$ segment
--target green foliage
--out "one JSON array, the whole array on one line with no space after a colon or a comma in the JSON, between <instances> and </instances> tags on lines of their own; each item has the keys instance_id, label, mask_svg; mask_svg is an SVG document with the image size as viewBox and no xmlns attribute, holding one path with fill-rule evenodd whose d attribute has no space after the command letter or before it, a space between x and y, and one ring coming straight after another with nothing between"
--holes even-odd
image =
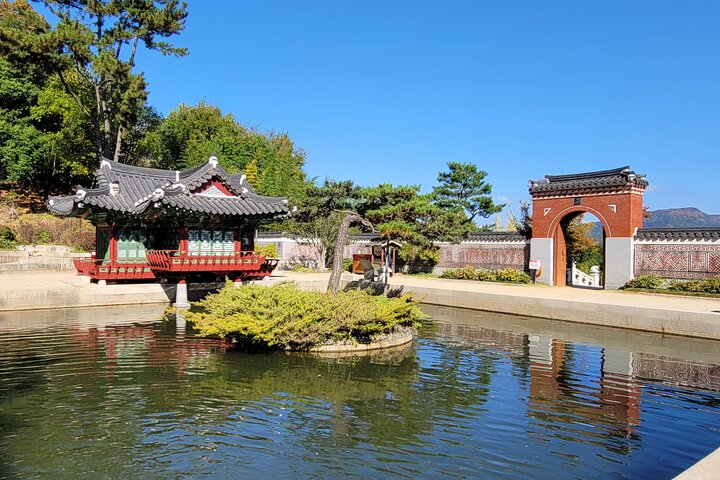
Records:
<instances>
[{"instance_id":1,"label":"green foliage","mask_svg":"<svg viewBox=\"0 0 720 480\"><path fill-rule=\"evenodd\" d=\"M443 278L495 282L518 283L528 284L532 281L531 277L525 273L512 268L505 268L497 270L477 269L471 266L464 266L466 267L445 270L441 276Z\"/></svg>"},{"instance_id":2,"label":"green foliage","mask_svg":"<svg viewBox=\"0 0 720 480\"><path fill-rule=\"evenodd\" d=\"M292 265L291 270L295 272L304 273L312 273L318 271L312 268L308 267L307 267L301 263L296 263Z\"/></svg>"},{"instance_id":3,"label":"green foliage","mask_svg":"<svg viewBox=\"0 0 720 480\"><path fill-rule=\"evenodd\" d=\"M291 232L300 240L307 243L323 261L323 268L333 257L335 244L343 216L336 211L353 209L358 203L358 189L351 180L338 182L326 179L320 186L313 183L307 185L303 197L303 201L299 204L297 213L290 219L282 224L281 229Z\"/></svg>"},{"instance_id":4,"label":"green foliage","mask_svg":"<svg viewBox=\"0 0 720 480\"><path fill-rule=\"evenodd\" d=\"M14 249L17 244L14 233L9 227L0 224L0 248L5 250L10 249Z\"/></svg>"},{"instance_id":5,"label":"green foliage","mask_svg":"<svg viewBox=\"0 0 720 480\"><path fill-rule=\"evenodd\" d=\"M258 247L255 249L257 253L264 256L268 258L278 258L276 244L272 243L267 245Z\"/></svg>"},{"instance_id":6,"label":"green foliage","mask_svg":"<svg viewBox=\"0 0 720 480\"><path fill-rule=\"evenodd\" d=\"M347 340L366 341L376 335L394 332L399 328L413 326L424 315L410 297L392 298L373 296L361 291L352 291L335 294L299 290L294 286L285 284L269 287L250 285L236 288L230 281L219 293L210 295L196 304L202 309L197 312L189 312L186 317L199 331L200 335L231 340L248 349L281 349L302 350L328 343Z\"/></svg>"},{"instance_id":7,"label":"green foliage","mask_svg":"<svg viewBox=\"0 0 720 480\"><path fill-rule=\"evenodd\" d=\"M187 54L186 49L175 47L164 40L183 31L186 15L185 5L176 1L134 0L106 0L98 2L69 2L65 0L45 0L45 7L58 20L52 27L45 23L32 23L37 27L30 31L22 31L34 12L25 12L21 15L11 9L4 9L0 12L8 11L7 20L0 23L0 53L20 49L36 53L27 59L38 71L42 67L58 76L65 91L71 96L93 127L93 137L96 156L119 160L124 141L142 114L147 98L146 82L142 74L133 73L136 54L140 45L165 55L181 56Z\"/></svg>"},{"instance_id":8,"label":"green foliage","mask_svg":"<svg viewBox=\"0 0 720 480\"><path fill-rule=\"evenodd\" d=\"M520 214L519 218L512 214L512 211L509 212L509 230L513 230L523 235L527 238L532 238L532 202L527 200L520 200Z\"/></svg>"},{"instance_id":9,"label":"green foliage","mask_svg":"<svg viewBox=\"0 0 720 480\"><path fill-rule=\"evenodd\" d=\"M401 264L407 266L410 273L416 273L419 271L430 270L439 262L440 258L439 248L433 245L427 246L420 246L409 243L404 243L398 250L398 257Z\"/></svg>"},{"instance_id":10,"label":"green foliage","mask_svg":"<svg viewBox=\"0 0 720 480\"><path fill-rule=\"evenodd\" d=\"M656 275L642 275L630 280L621 288L624 289L638 288L641 289L657 289L664 288L668 282L666 278Z\"/></svg>"},{"instance_id":11,"label":"green foliage","mask_svg":"<svg viewBox=\"0 0 720 480\"><path fill-rule=\"evenodd\" d=\"M706 278L708 279L684 281L677 281L673 282L668 286L668 290L679 292L700 293L720 294L720 278Z\"/></svg>"},{"instance_id":12,"label":"green foliage","mask_svg":"<svg viewBox=\"0 0 720 480\"><path fill-rule=\"evenodd\" d=\"M71 218L59 218L49 214L22 214L14 225L10 226L14 234L15 240L18 244L49 244L64 245L76 250L89 251L95 248L95 228L86 220Z\"/></svg>"},{"instance_id":13,"label":"green foliage","mask_svg":"<svg viewBox=\"0 0 720 480\"><path fill-rule=\"evenodd\" d=\"M348 258L344 258L343 261L342 266L342 270L345 271L352 272L353 264L353 263L352 259Z\"/></svg>"},{"instance_id":14,"label":"green foliage","mask_svg":"<svg viewBox=\"0 0 720 480\"><path fill-rule=\"evenodd\" d=\"M497 281L501 282L514 283L531 283L532 279L529 275L516 269L512 268L505 268L495 271L496 275Z\"/></svg>"},{"instance_id":15,"label":"green foliage","mask_svg":"<svg viewBox=\"0 0 720 480\"><path fill-rule=\"evenodd\" d=\"M693 294L697 295L706 294L715 295L720 294L720 278L709 278L698 280L681 280L669 279L656 275L642 275L630 280L621 288L628 290L641 290L654 291L662 293L666 293Z\"/></svg>"},{"instance_id":16,"label":"green foliage","mask_svg":"<svg viewBox=\"0 0 720 480\"><path fill-rule=\"evenodd\" d=\"M224 114L219 107L201 102L195 106L179 105L149 134L146 142L153 158L152 167L167 169L179 169L192 167L206 162L214 154L224 168L231 173L244 171L250 185L263 195L284 196L296 202L303 198L306 184L303 168L305 161L304 151L295 148L293 142L286 134L264 133L245 128L230 114Z\"/></svg>"},{"instance_id":17,"label":"green foliage","mask_svg":"<svg viewBox=\"0 0 720 480\"><path fill-rule=\"evenodd\" d=\"M448 172L439 172L437 179L440 184L433 188L433 201L444 210L461 212L466 215L467 221L471 223L478 217L486 218L495 213L501 212L504 205L495 205L491 196L492 186L484 182L487 172L478 170L476 165L471 163L448 162Z\"/></svg>"}]
</instances>

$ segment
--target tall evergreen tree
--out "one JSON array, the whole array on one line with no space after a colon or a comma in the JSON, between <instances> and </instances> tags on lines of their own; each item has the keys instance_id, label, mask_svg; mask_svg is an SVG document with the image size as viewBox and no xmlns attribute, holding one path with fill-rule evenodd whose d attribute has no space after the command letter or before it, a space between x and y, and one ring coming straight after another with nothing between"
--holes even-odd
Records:
<instances>
[{"instance_id":1,"label":"tall evergreen tree","mask_svg":"<svg viewBox=\"0 0 720 480\"><path fill-rule=\"evenodd\" d=\"M488 218L490 215L501 212L504 205L495 205L491 196L492 186L484 182L487 172L479 170L474 163L448 162L448 171L439 173L437 179L440 184L433 188L433 196L435 203L443 209L463 211L467 217L467 222L472 222L479 217Z\"/></svg>"},{"instance_id":2,"label":"tall evergreen tree","mask_svg":"<svg viewBox=\"0 0 720 480\"><path fill-rule=\"evenodd\" d=\"M45 0L44 4L58 21L52 28L46 24L40 29L26 29L23 22L4 22L0 37L0 53L23 51L34 52L28 62L48 69L57 75L64 89L72 98L93 127L95 150L97 156L119 161L128 132L135 125L145 106L147 95L146 84L143 74L134 72L136 54L140 46L167 55L183 56L187 53L186 49L176 47L164 40L183 31L187 13L185 4L174 0Z\"/></svg>"}]
</instances>

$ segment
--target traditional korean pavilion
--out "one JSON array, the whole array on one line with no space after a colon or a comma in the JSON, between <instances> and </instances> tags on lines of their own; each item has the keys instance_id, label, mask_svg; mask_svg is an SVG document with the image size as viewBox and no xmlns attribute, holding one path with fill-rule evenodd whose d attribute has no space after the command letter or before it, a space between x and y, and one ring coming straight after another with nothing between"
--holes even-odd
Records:
<instances>
[{"instance_id":1,"label":"traditional korean pavilion","mask_svg":"<svg viewBox=\"0 0 720 480\"><path fill-rule=\"evenodd\" d=\"M74 261L78 272L98 280L127 280L169 278L183 285L189 276L226 276L236 280L268 276L276 266L276 260L268 259L254 251L254 240L257 226L288 214L288 205L285 199L258 195L248 184L244 174L228 174L212 156L206 164L186 170L163 170L139 167L103 160L96 173L93 188L77 187L74 195L49 197L47 204L48 210L55 215L88 218L96 227L96 253L92 259Z\"/></svg>"}]
</instances>

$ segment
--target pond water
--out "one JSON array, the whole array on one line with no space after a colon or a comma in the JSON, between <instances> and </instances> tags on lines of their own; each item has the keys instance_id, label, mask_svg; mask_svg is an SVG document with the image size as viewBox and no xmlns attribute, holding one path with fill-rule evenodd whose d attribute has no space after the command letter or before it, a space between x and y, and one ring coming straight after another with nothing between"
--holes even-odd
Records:
<instances>
[{"instance_id":1,"label":"pond water","mask_svg":"<svg viewBox=\"0 0 720 480\"><path fill-rule=\"evenodd\" d=\"M94 478L223 477L332 478L352 476L366 478L671 478L720 445L720 343L455 309L424 307L432 319L425 323L414 346L369 356L337 358L282 353L249 355L228 350L222 342L198 339L182 325L156 321L163 307L131 307L0 314L0 477L45 478Z\"/></svg>"}]
</instances>

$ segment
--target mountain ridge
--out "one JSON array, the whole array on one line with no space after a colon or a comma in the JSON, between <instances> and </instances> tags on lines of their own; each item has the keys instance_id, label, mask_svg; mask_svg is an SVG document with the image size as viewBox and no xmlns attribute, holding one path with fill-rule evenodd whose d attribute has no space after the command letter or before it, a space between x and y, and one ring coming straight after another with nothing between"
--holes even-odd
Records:
<instances>
[{"instance_id":1,"label":"mountain ridge","mask_svg":"<svg viewBox=\"0 0 720 480\"><path fill-rule=\"evenodd\" d=\"M681 208L661 209L646 212L648 216L644 220L643 228L711 228L715 227L720 228L720 215L708 214L695 207L685 207ZM602 239L602 228L600 222L593 222L593 227L591 231L591 236L599 241Z\"/></svg>"}]
</instances>

